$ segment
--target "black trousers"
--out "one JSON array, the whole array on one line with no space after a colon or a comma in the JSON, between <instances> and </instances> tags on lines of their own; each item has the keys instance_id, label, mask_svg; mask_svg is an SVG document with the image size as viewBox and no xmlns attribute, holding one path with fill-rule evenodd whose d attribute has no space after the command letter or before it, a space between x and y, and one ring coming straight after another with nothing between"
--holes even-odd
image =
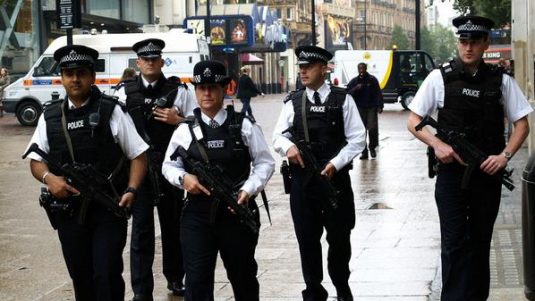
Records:
<instances>
[{"instance_id":1,"label":"black trousers","mask_svg":"<svg viewBox=\"0 0 535 301\"><path fill-rule=\"evenodd\" d=\"M153 199L150 185L150 181L146 180L139 189L138 195L132 206L132 223L130 264L131 270L131 283L134 294L138 294L146 296L152 296L154 285L153 273L152 268L154 259L155 249L154 208ZM164 195L157 207L160 224L162 244L163 273L168 282L182 282L184 276L184 272L180 242L179 220L183 202L183 192L170 184L165 180L159 185Z\"/></svg>"},{"instance_id":2,"label":"black trousers","mask_svg":"<svg viewBox=\"0 0 535 301\"><path fill-rule=\"evenodd\" d=\"M350 274L349 265L351 254L350 234L355 224L355 209L349 174L347 170L336 173L333 179L333 183L340 192L338 209L331 212L322 210L321 199L326 197L326 192L321 189L322 185L314 179L310 179L301 168L291 164L291 170L293 178L290 197L291 211L300 251L302 271L307 288L302 292L304 300L327 300L328 295L321 283L323 279L321 238L324 227L327 232L326 238L329 245L327 260L329 275L337 291L338 296L350 296L351 292L348 282Z\"/></svg>"},{"instance_id":3,"label":"black trousers","mask_svg":"<svg viewBox=\"0 0 535 301\"><path fill-rule=\"evenodd\" d=\"M240 223L236 216L230 213L224 204L219 204L219 208L213 211L211 207L213 200L204 200L197 199L186 202L181 220L181 235L186 275L186 288L185 301L209 301L214 300L214 274L217 256L219 252L234 292L234 300L239 301L252 301L259 300L259 284L256 277L258 268L254 256L259 234L253 234L247 227ZM258 221L258 208L252 199L249 205L252 209L256 209L256 217Z\"/></svg>"},{"instance_id":4,"label":"black trousers","mask_svg":"<svg viewBox=\"0 0 535 301\"><path fill-rule=\"evenodd\" d=\"M461 184L464 168L458 164L439 165L435 194L440 220L441 238L442 279L443 283L441 301L486 301L489 293L490 278L489 255L494 223L498 214L501 194L501 184L499 178L486 175L478 170L473 172L468 189L461 189Z\"/></svg>"},{"instance_id":5,"label":"black trousers","mask_svg":"<svg viewBox=\"0 0 535 301\"><path fill-rule=\"evenodd\" d=\"M379 134L378 123L378 108L374 107L368 108L358 107L359 114L366 129L368 134L368 144L363 153L367 153L368 149L373 150L378 146L378 138Z\"/></svg>"},{"instance_id":6,"label":"black trousers","mask_svg":"<svg viewBox=\"0 0 535 301\"><path fill-rule=\"evenodd\" d=\"M109 301L124 300L125 285L122 277L123 267L122 254L126 243L127 229L127 220L118 217L98 205L91 205L83 225L78 224L78 214L76 213L72 216L62 213L57 213L56 218L59 238L61 243L63 254L74 288L76 301Z\"/></svg>"}]
</instances>

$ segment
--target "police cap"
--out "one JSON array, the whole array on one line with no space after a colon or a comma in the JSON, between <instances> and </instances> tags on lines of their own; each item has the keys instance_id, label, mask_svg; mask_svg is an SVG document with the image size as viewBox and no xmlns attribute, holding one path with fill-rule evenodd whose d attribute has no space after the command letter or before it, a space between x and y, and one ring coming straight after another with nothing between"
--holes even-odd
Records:
<instances>
[{"instance_id":1,"label":"police cap","mask_svg":"<svg viewBox=\"0 0 535 301\"><path fill-rule=\"evenodd\" d=\"M193 77L191 81L192 85L205 84L219 84L223 86L227 85L230 82L231 78L226 75L226 68L222 63L217 61L210 60L208 61L203 61L199 62L194 66L193 73Z\"/></svg>"},{"instance_id":2,"label":"police cap","mask_svg":"<svg viewBox=\"0 0 535 301\"><path fill-rule=\"evenodd\" d=\"M457 34L459 35L459 39L477 39L488 36L491 29L494 25L494 22L490 19L484 17L478 16L460 16L452 20L453 25L457 28Z\"/></svg>"},{"instance_id":3,"label":"police cap","mask_svg":"<svg viewBox=\"0 0 535 301\"><path fill-rule=\"evenodd\" d=\"M97 50L81 45L68 45L57 49L54 53L54 58L57 64L61 68L74 68L84 66L88 66L92 68L94 66L99 54Z\"/></svg>"},{"instance_id":4,"label":"police cap","mask_svg":"<svg viewBox=\"0 0 535 301\"><path fill-rule=\"evenodd\" d=\"M326 64L332 59L333 55L328 51L322 48L315 46L300 46L295 49L295 53L298 59L297 65L310 64L320 62Z\"/></svg>"},{"instance_id":5,"label":"police cap","mask_svg":"<svg viewBox=\"0 0 535 301\"><path fill-rule=\"evenodd\" d=\"M151 58L156 58L161 56L162 50L165 46L165 42L161 39L151 38L152 39L147 39L140 41L136 43L132 46L132 50L137 53L138 57Z\"/></svg>"}]
</instances>

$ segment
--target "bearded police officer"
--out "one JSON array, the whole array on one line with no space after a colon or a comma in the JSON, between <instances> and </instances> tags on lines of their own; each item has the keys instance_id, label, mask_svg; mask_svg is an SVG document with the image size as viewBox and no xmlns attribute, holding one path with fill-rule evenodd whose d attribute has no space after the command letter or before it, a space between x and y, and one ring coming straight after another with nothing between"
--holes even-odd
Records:
<instances>
[{"instance_id":1,"label":"bearded police officer","mask_svg":"<svg viewBox=\"0 0 535 301\"><path fill-rule=\"evenodd\" d=\"M501 193L500 175L511 158L521 146L529 131L527 116L532 110L514 79L499 68L486 64L482 59L483 53L489 46L489 32L494 24L492 20L477 16L464 16L453 19L453 25L457 27L458 41L457 47L459 55L456 59L431 72L419 89L413 101L409 107L411 111L408 121L408 129L419 139L433 149L436 157L439 161L435 195L440 218L441 236L442 279L443 283L441 300L486 300L489 293L490 274L489 269L489 255L494 223L498 213ZM445 129L459 131L465 134L466 139L488 155L487 159L470 174L467 184L463 185L463 178L467 168L460 155L449 145L435 136L425 128L418 132L415 128L425 116L432 114L438 110L438 124ZM514 130L506 145L504 139L504 117L514 124Z\"/></svg>"},{"instance_id":2,"label":"bearded police officer","mask_svg":"<svg viewBox=\"0 0 535 301\"><path fill-rule=\"evenodd\" d=\"M185 301L214 300L214 273L218 251L220 253L237 301L250 301L259 300L259 284L256 277L258 268L254 256L258 238L258 208L254 199L257 194L263 190L274 170L274 162L260 127L243 114L234 112L233 105L223 109L225 87L231 79L227 76L224 65L216 61L205 61L195 64L193 82L199 107L194 112L194 117L179 125L172 138L163 163L163 174L173 185L185 189L188 193L181 221L181 235L186 275L186 288ZM227 203L216 193L212 193L214 186L225 183L209 183L192 164L192 160L219 167L205 171L216 176L216 172L224 178L231 188L223 192L233 195L230 200L250 209L255 229L248 228L244 223L240 223L240 217L227 208ZM178 149L180 156L172 158Z\"/></svg>"},{"instance_id":3,"label":"bearded police officer","mask_svg":"<svg viewBox=\"0 0 535 301\"><path fill-rule=\"evenodd\" d=\"M164 40L156 39L146 39L133 45L132 49L137 53L138 57L136 63L140 70L140 75L121 84L116 94L120 100L125 102L129 112L133 119L137 130L151 147L148 153L149 162L149 173L140 190L138 200L132 208L133 217L131 247L131 278L135 301L152 300L152 295L154 284L152 268L155 252L154 205L157 205L161 231L163 266L163 273L167 280L169 289L176 295L184 295L184 289L182 280L184 276L180 244L179 219L182 202L183 192L169 184L161 174L161 166L164 154L172 134L178 123L186 116L191 115L195 104L193 93L175 77L166 78L162 72L164 62L162 58L162 50L165 46Z\"/></svg>"},{"instance_id":4,"label":"bearded police officer","mask_svg":"<svg viewBox=\"0 0 535 301\"><path fill-rule=\"evenodd\" d=\"M306 88L292 93L286 98L273 134L273 144L276 151L289 158L292 181L290 192L290 206L300 250L302 270L306 285L303 295L303 300L327 300L328 294L321 283L323 278L321 236L325 227L329 244L328 259L328 272L337 291L338 300L353 300L348 281L350 273L349 262L351 256L350 233L355 223L355 213L353 195L349 174L351 163L355 156L364 150L365 144L365 130L353 98L342 89L328 86L325 82L328 62L333 55L324 49L314 46L301 46L295 50L298 60L301 81ZM295 141L303 141L320 165L321 177L312 177L301 153L306 150L296 147ZM327 208L324 201L332 196L322 181L330 181L337 192L336 196L337 208Z\"/></svg>"},{"instance_id":5,"label":"bearded police officer","mask_svg":"<svg viewBox=\"0 0 535 301\"><path fill-rule=\"evenodd\" d=\"M101 93L94 84L96 76L94 66L99 53L95 50L84 46L74 45L60 48L53 55L61 70L61 78L67 97L48 103L45 107L30 143L36 143L49 157L63 165L77 163L90 164L107 177L111 174L115 189L120 192L125 191L120 198L119 206L128 208L133 202L146 170L146 157L144 152L148 147L137 133L130 131L134 125L131 118L123 112L115 99ZM34 177L46 185L52 197L72 209L68 211L52 212L51 217L57 228L69 274L73 281L76 300L124 300L124 282L121 275L123 270L122 253L126 242L127 228L127 219L116 216L99 203L91 202L81 222L80 216L81 206L78 188L67 182L60 170L42 159L39 155L31 152L31 171ZM126 171L124 156L130 160L129 175ZM92 197L81 195L84 199ZM117 183L128 184L122 186Z\"/></svg>"}]
</instances>

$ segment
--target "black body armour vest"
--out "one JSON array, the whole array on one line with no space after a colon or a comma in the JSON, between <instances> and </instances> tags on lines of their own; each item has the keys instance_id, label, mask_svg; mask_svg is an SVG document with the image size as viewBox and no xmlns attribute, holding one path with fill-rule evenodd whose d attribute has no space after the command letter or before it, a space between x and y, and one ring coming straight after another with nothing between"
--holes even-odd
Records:
<instances>
[{"instance_id":1,"label":"black body armour vest","mask_svg":"<svg viewBox=\"0 0 535 301\"><path fill-rule=\"evenodd\" d=\"M305 108L312 151L318 160L324 163L334 157L347 142L344 132L343 106L346 96L345 90L337 87L331 87L331 91L327 100L323 104L318 106L311 103L308 99L305 103ZM291 94L288 99L292 101L294 112L293 126L297 137L293 137L298 140L305 140L302 111L302 97L306 90L300 90Z\"/></svg>"},{"instance_id":2,"label":"black body armour vest","mask_svg":"<svg viewBox=\"0 0 535 301\"><path fill-rule=\"evenodd\" d=\"M235 112L231 105L227 109L227 117L224 123L217 128L212 128L204 124L201 119L201 113L199 108L194 109L194 114L203 133L203 139L199 141L193 137L193 130L194 122L188 121L193 140L186 152L196 160L203 162L205 161L199 150L198 143L202 143L211 164L220 166L228 177L233 180L236 191L249 176L251 169L251 158L249 152L249 148L245 145L241 136L241 129L244 117L241 113ZM185 172L192 173L191 166L185 165ZM190 195L187 197L193 199L198 197L197 195Z\"/></svg>"},{"instance_id":3,"label":"black body armour vest","mask_svg":"<svg viewBox=\"0 0 535 301\"><path fill-rule=\"evenodd\" d=\"M166 153L165 152L176 126L167 124L156 120L152 117L152 113L155 102L158 98L165 97L167 101L164 106L166 108L171 108L174 104L180 80L176 77L165 78L162 74L154 87L150 90L144 87L140 76L124 82L126 96L127 94L126 105L129 113L132 117L139 134L146 140L145 133L147 134L151 144L156 152Z\"/></svg>"},{"instance_id":4,"label":"black body armour vest","mask_svg":"<svg viewBox=\"0 0 535 301\"><path fill-rule=\"evenodd\" d=\"M102 173L108 176L116 169L124 156L120 147L115 141L110 128L110 118L117 103L117 99L101 93L97 87L93 85L91 96L88 104L82 107L71 110L67 109L68 103L67 98L49 103L45 107L44 112L50 149L50 156L62 164L73 163L67 144L62 123L62 116L65 111L67 131L71 139L75 162L90 164ZM119 192L126 188L127 180L126 169L124 166L114 182ZM89 116L96 113L100 116L98 125L92 127L89 122ZM57 175L62 175L54 166L49 166L52 172Z\"/></svg>"},{"instance_id":5,"label":"black body armour vest","mask_svg":"<svg viewBox=\"0 0 535 301\"><path fill-rule=\"evenodd\" d=\"M501 152L505 146L504 131L504 110L500 100L502 95L501 88L503 72L498 69L484 63L480 65L477 75L472 76L463 70L462 64L458 59L440 67L443 77L445 86L444 107L438 111L438 123L445 128L457 130L465 133L468 140L489 155L497 154Z\"/></svg>"}]
</instances>

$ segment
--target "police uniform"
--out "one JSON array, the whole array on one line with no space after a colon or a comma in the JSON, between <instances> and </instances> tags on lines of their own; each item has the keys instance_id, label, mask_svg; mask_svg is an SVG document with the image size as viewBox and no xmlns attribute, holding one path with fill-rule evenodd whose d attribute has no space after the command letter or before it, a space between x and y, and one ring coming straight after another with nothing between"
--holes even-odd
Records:
<instances>
[{"instance_id":1,"label":"police uniform","mask_svg":"<svg viewBox=\"0 0 535 301\"><path fill-rule=\"evenodd\" d=\"M177 109L183 117L191 115L196 104L192 91L184 84L180 84L178 78L174 77L166 78L162 73L157 81L149 83L142 74L120 84L116 94L121 102L124 102L136 125L138 131L151 146L148 156L153 168L160 174L163 156L176 125L171 125L154 119L152 113L158 99L163 97L166 101L160 107ZM131 279L133 291L135 295L134 300L152 300L152 295L154 284L152 268L155 250L154 209L154 191L150 180L146 177L132 210L133 217L131 247ZM184 294L182 281L184 276L180 243L179 223L180 213L182 206L183 191L172 186L160 175L160 187L161 197L157 206L161 232L163 265L163 273L168 283L168 288L178 295ZM157 39L146 39L133 45L133 49L140 58L160 58L165 45L164 41Z\"/></svg>"},{"instance_id":2,"label":"police uniform","mask_svg":"<svg viewBox=\"0 0 535 301\"><path fill-rule=\"evenodd\" d=\"M442 273L443 283L441 300L487 300L490 280L489 255L494 223L498 213L501 194L501 183L498 177L491 176L478 169L473 172L470 178L469 186L465 189L460 188L465 167L454 161L454 163L440 163L438 169L435 196L440 217ZM431 72L422 84L409 107L411 111L420 116L432 115L438 110L438 123L445 128L459 130L465 133L468 140L488 155L499 155L504 149L504 116L513 123L529 114L532 110L526 99L514 79L498 68L481 62L475 74L467 71L459 57ZM493 24L491 20L481 17L457 17L452 23L457 27L460 39L477 39L486 36Z\"/></svg>"},{"instance_id":3,"label":"police uniform","mask_svg":"<svg viewBox=\"0 0 535 301\"><path fill-rule=\"evenodd\" d=\"M68 97L46 104L30 143L37 143L43 151L62 164L69 164L74 162L92 164L102 173L108 175L117 167L121 157L126 156L130 161L142 154L148 147L137 133L131 131L133 124L132 119L124 113L114 98L104 95L93 85L90 96L83 105L77 109ZM63 253L70 276L73 281L76 300L123 300L125 286L121 275L123 270L122 253L126 242L127 220L116 216L101 205L91 202L83 225L78 222L78 208L71 214L64 212L54 213ZM71 68L83 66L93 66L99 52L84 46L73 45L60 48L55 52L54 57L61 68ZM119 173L113 183L125 183L128 178L127 174ZM37 161L43 161L39 155L32 153L27 157ZM74 159L70 154L66 134L70 137ZM51 172L58 176L62 174L52 166L48 166ZM116 185L116 189L122 192L127 186ZM96 113L99 118L95 125L95 117ZM71 204L76 204L74 199L70 199Z\"/></svg>"},{"instance_id":4,"label":"police uniform","mask_svg":"<svg viewBox=\"0 0 535 301\"><path fill-rule=\"evenodd\" d=\"M291 135L284 132L292 126L297 136L292 139L304 140L304 131L303 112L305 112L310 139L311 150L323 166L330 162L337 169L332 179L333 184L340 192L338 199L339 207L330 213L322 210L320 198L327 198L326 193L313 177L312 180L301 167L290 163L292 178L290 201L292 216L300 250L302 270L306 285L303 295L304 300L327 300L327 292L321 284L323 278L321 236L325 227L329 244L328 259L328 272L336 289L339 300L352 300L352 295L348 283L350 273L349 262L351 256L350 233L355 224L355 212L353 194L348 171L352 161L365 148L365 130L353 98L342 89L324 84L316 91L309 88L293 92L285 99L283 107L273 133L273 144L275 149L282 156L286 156L288 149L295 144L289 139ZM314 46L306 46L296 48L299 64L307 64L319 62L326 64L332 55L325 50ZM303 102L303 93L307 98Z\"/></svg>"},{"instance_id":5,"label":"police uniform","mask_svg":"<svg viewBox=\"0 0 535 301\"><path fill-rule=\"evenodd\" d=\"M238 221L237 216L229 212L227 205L204 194L188 194L181 218L181 236L186 274L186 288L185 300L213 300L214 276L217 255L219 251L226 269L228 277L233 288L235 300L251 301L259 300L259 285L257 279L257 264L254 257L258 236ZM186 173L192 173L191 167L184 163L180 156L174 161L170 159L171 154L181 145L191 157L204 162L200 149L205 149L207 157L212 164L221 166L223 171L235 183L236 191L243 190L251 196L248 204L250 209L255 211L255 218L258 222L258 207L253 199L266 185L274 170L274 162L267 144L259 126L231 108L221 109L212 120L199 109L195 109L195 117L179 125L170 142L163 165L163 173L167 180L177 187L183 188L183 179ZM215 83L224 86L230 79L225 74L225 68L220 62L205 61L197 64L194 69L193 84ZM192 130L196 123L199 130Z\"/></svg>"}]
</instances>

